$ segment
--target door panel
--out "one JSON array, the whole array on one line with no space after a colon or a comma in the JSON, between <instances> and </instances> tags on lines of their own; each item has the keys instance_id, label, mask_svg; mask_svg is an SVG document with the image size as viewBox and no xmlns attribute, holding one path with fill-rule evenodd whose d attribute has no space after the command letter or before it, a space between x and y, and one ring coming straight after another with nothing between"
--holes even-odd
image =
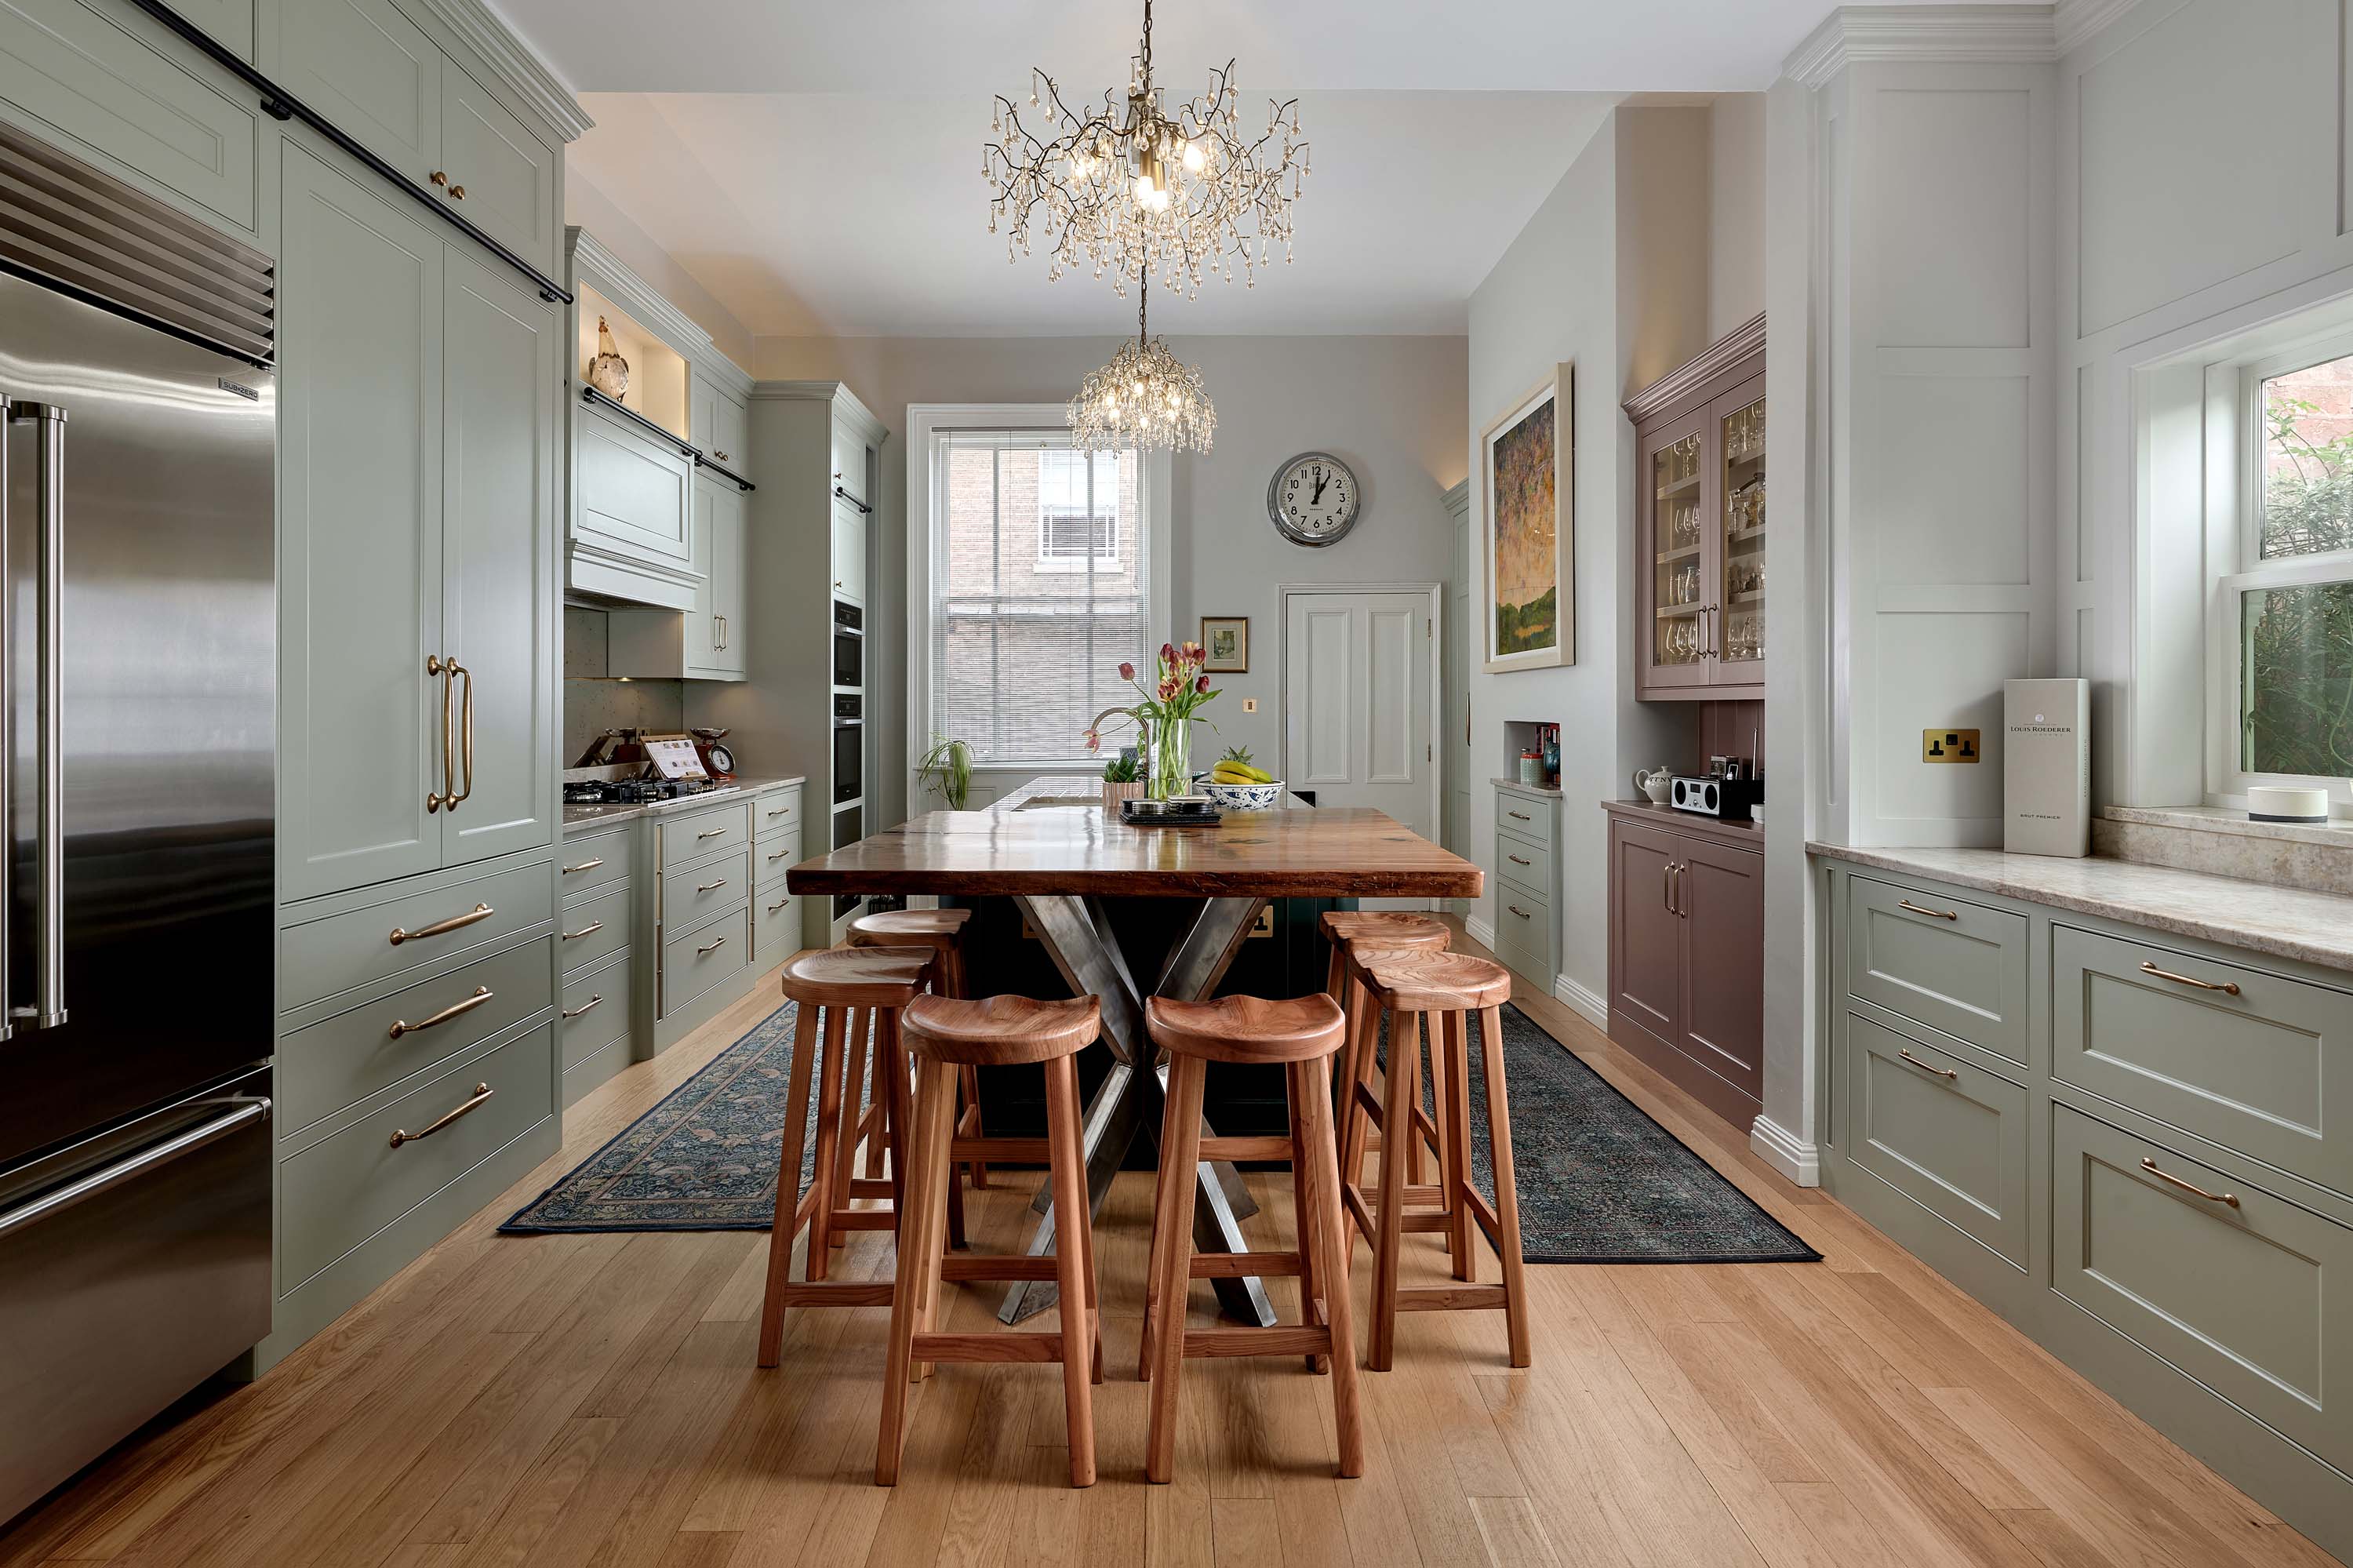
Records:
<instances>
[{"instance_id":1,"label":"door panel","mask_svg":"<svg viewBox=\"0 0 2353 1568\"><path fill-rule=\"evenodd\" d=\"M867 588L866 554L867 517L846 502L836 499L832 514L832 542L834 585L837 594L864 604Z\"/></svg>"},{"instance_id":2,"label":"door panel","mask_svg":"<svg viewBox=\"0 0 2353 1568\"><path fill-rule=\"evenodd\" d=\"M549 266L555 252L554 171L557 157L493 97L460 69L452 65L442 72L442 156L451 183L446 194L454 209L539 266Z\"/></svg>"},{"instance_id":3,"label":"door panel","mask_svg":"<svg viewBox=\"0 0 2353 1568\"><path fill-rule=\"evenodd\" d=\"M553 843L555 834L554 733L551 679L554 652L554 414L559 317L534 296L474 260L471 247L448 249L443 514L445 651L471 674L458 681L459 779L443 786L470 792L441 817L444 863L456 864Z\"/></svg>"},{"instance_id":4,"label":"door panel","mask_svg":"<svg viewBox=\"0 0 2353 1568\"><path fill-rule=\"evenodd\" d=\"M423 184L440 167L444 57L437 45L386 0L280 0L276 76L290 91L412 179Z\"/></svg>"},{"instance_id":5,"label":"door panel","mask_svg":"<svg viewBox=\"0 0 2353 1568\"><path fill-rule=\"evenodd\" d=\"M744 493L724 481L712 489L711 559L714 583L713 604L720 620L720 644L712 660L716 669L739 676L745 672L747 639L750 633L745 588L747 563Z\"/></svg>"},{"instance_id":6,"label":"door panel","mask_svg":"<svg viewBox=\"0 0 2353 1568\"><path fill-rule=\"evenodd\" d=\"M283 150L280 472L280 895L291 900L433 869L442 863L442 821L427 810L427 796L440 789L441 683L426 673L425 658L442 650L441 548L443 248L438 234L288 142Z\"/></svg>"},{"instance_id":7,"label":"door panel","mask_svg":"<svg viewBox=\"0 0 2353 1568\"><path fill-rule=\"evenodd\" d=\"M1682 920L1672 906L1672 864L1679 863L1680 840L1621 823L1617 828L1616 874L1613 887L1612 1006L1668 1043L1679 1041L1682 1033Z\"/></svg>"},{"instance_id":8,"label":"door panel","mask_svg":"<svg viewBox=\"0 0 2353 1568\"><path fill-rule=\"evenodd\" d=\"M692 609L684 613L681 629L683 636L683 664L689 673L699 673L716 666L719 617L722 613L713 567L713 545L718 493L717 482L697 475L691 488L691 552L689 566L699 577Z\"/></svg>"},{"instance_id":9,"label":"door panel","mask_svg":"<svg viewBox=\"0 0 2353 1568\"><path fill-rule=\"evenodd\" d=\"M1638 565L1635 633L1641 686L1648 688L1704 685L1708 680L1708 618L1701 609L1710 598L1708 521L1715 481L1705 458L1707 418L1703 409L1644 439L1640 466L1641 503L1650 525L1639 534L1651 558Z\"/></svg>"},{"instance_id":10,"label":"door panel","mask_svg":"<svg viewBox=\"0 0 2353 1568\"><path fill-rule=\"evenodd\" d=\"M1675 1043L1694 1060L1753 1099L1761 1100L1763 909L1763 856L1694 838L1681 842L1685 870L1678 880L1677 899L1683 912L1687 957L1684 966L1683 1033Z\"/></svg>"},{"instance_id":11,"label":"door panel","mask_svg":"<svg viewBox=\"0 0 2353 1568\"><path fill-rule=\"evenodd\" d=\"M2027 1259L2028 1098L2026 1090L1957 1054L1936 1050L1852 1012L1846 1019L1852 1158L1860 1165L2022 1268Z\"/></svg>"},{"instance_id":12,"label":"door panel","mask_svg":"<svg viewBox=\"0 0 2353 1568\"><path fill-rule=\"evenodd\" d=\"M1315 790L1320 804L1377 808L1425 838L1438 835L1431 783L1436 772L1430 688L1435 653L1429 597L1419 593L1330 592L1290 594L1284 639L1286 782Z\"/></svg>"}]
</instances>

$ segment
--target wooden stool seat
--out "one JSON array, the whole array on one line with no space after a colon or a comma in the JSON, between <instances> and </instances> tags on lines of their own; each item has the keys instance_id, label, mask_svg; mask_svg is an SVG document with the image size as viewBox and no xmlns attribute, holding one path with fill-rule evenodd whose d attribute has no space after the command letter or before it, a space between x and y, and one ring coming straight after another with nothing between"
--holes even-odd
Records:
<instances>
[{"instance_id":1,"label":"wooden stool seat","mask_svg":"<svg viewBox=\"0 0 2353 1568\"><path fill-rule=\"evenodd\" d=\"M1470 955L1410 948L1366 948L1356 945L1347 951L1350 972L1380 1005L1392 1011L1424 1012L1482 1011L1510 999L1510 972L1501 964Z\"/></svg>"},{"instance_id":2,"label":"wooden stool seat","mask_svg":"<svg viewBox=\"0 0 2353 1568\"><path fill-rule=\"evenodd\" d=\"M783 996L799 1003L827 1007L882 1008L902 1009L921 992L935 959L932 948L913 947L869 947L807 950L787 961L781 973Z\"/></svg>"},{"instance_id":3,"label":"wooden stool seat","mask_svg":"<svg viewBox=\"0 0 2353 1568\"><path fill-rule=\"evenodd\" d=\"M916 910L903 909L872 912L856 917L849 927L852 945L902 946L928 945L944 951L954 948L974 912L969 908Z\"/></svg>"},{"instance_id":4,"label":"wooden stool seat","mask_svg":"<svg viewBox=\"0 0 2353 1568\"><path fill-rule=\"evenodd\" d=\"M1449 947L1451 930L1434 916L1405 911L1330 910L1321 916L1320 927L1327 941L1335 943L1358 942L1385 947L1426 947L1441 950Z\"/></svg>"},{"instance_id":5,"label":"wooden stool seat","mask_svg":"<svg viewBox=\"0 0 2353 1568\"><path fill-rule=\"evenodd\" d=\"M1095 997L1045 1001L1009 996L966 1000L932 995L914 998L900 1019L916 1069L904 1201L876 1457L876 1484L895 1485L903 1450L907 1383L938 1361L1062 1363L1071 1486L1087 1487L1096 1479L1091 1384L1101 1380L1101 1324L1074 1054L1098 1038L1101 1008ZM1057 1222L1054 1256L959 1257L944 1266L949 1198L956 1182L952 1158L967 1153L1022 1157L1039 1141L955 1137L959 1068L1038 1063L1045 1065L1048 1137L1044 1142ZM1052 1332L944 1333L933 1331L944 1280L1029 1280L1052 1277L1059 1287L1060 1327Z\"/></svg>"},{"instance_id":6,"label":"wooden stool seat","mask_svg":"<svg viewBox=\"0 0 2353 1568\"><path fill-rule=\"evenodd\" d=\"M1332 998L1319 995L1290 1001L1237 996L1194 1003L1154 996L1145 1004L1148 1036L1169 1056L1169 1081L1155 1193L1155 1214L1138 1376L1153 1383L1145 1464L1147 1480L1163 1484L1172 1479L1180 1370L1185 1358L1305 1354L1313 1371L1333 1374L1339 1476L1358 1477L1364 1462L1347 1268L1348 1239L1339 1205L1337 1153L1331 1114L1330 1060L1344 1043L1344 1015ZM1198 1254L1192 1242L1198 1162L1220 1157L1289 1160L1293 1168L1297 1251ZM1210 1060L1283 1065L1290 1105L1289 1139L1204 1139L1201 1120L1207 1064ZM1299 1277L1303 1319L1298 1325L1192 1331L1185 1328L1187 1298L1192 1280L1245 1274Z\"/></svg>"},{"instance_id":7,"label":"wooden stool seat","mask_svg":"<svg viewBox=\"0 0 2353 1568\"><path fill-rule=\"evenodd\" d=\"M1342 1008L1328 996L1319 993L1303 998L1275 1001L1246 996L1229 996L1191 1002L1155 996L1147 1001L1147 1022L1154 1038L1172 1050L1222 1062L1247 1064L1281 1064L1329 1056L1339 1049L1344 1022Z\"/></svg>"},{"instance_id":8,"label":"wooden stool seat","mask_svg":"<svg viewBox=\"0 0 2353 1568\"><path fill-rule=\"evenodd\" d=\"M1362 1014L1372 1005L1362 986L1347 969L1346 954L1359 947L1444 951L1451 942L1451 929L1434 916L1407 911L1330 910L1321 916L1320 927L1331 948L1326 991L1349 1016L1337 1078L1343 1095L1358 1078L1354 1053ZM1442 1130L1433 1117L1420 1107L1418 1096L1412 1121L1419 1136L1402 1139L1413 1185L1419 1186L1423 1180L1424 1138L1443 1164ZM1367 1151L1383 1148L1381 1135L1377 1131L1367 1136Z\"/></svg>"}]
</instances>

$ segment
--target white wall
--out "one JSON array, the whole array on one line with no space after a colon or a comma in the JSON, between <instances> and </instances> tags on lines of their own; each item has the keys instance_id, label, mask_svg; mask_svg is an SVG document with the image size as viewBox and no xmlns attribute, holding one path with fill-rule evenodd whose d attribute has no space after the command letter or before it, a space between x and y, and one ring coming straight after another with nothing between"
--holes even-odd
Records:
<instances>
[{"instance_id":1,"label":"white wall","mask_svg":"<svg viewBox=\"0 0 2353 1568\"><path fill-rule=\"evenodd\" d=\"M1726 94L1714 101L1709 112L1709 209L1707 341L1714 343L1767 309L1767 98L1765 94Z\"/></svg>"},{"instance_id":2,"label":"white wall","mask_svg":"<svg viewBox=\"0 0 2353 1568\"><path fill-rule=\"evenodd\" d=\"M1251 636L1250 673L1220 680L1221 696L1206 714L1219 726L1218 744L1248 744L1262 761L1280 754L1279 587L1288 582L1443 582L1450 574L1450 527L1441 495L1467 471L1461 435L1467 364L1465 339L1442 336L1187 337L1169 334L1172 352L1200 369L1219 418L1212 452L1174 460L1172 614L1176 640L1197 635L1200 615L1248 615ZM750 368L762 378L842 378L890 427L877 526L885 601L870 683L882 690L905 690L905 417L909 403L1060 403L1118 346L1113 337L1001 339L761 339ZM1330 547L1305 549L1279 538L1265 518L1265 488L1279 461L1309 449L1327 450L1351 462L1363 486L1363 516L1347 538ZM905 789L904 724L884 726L881 772L885 791ZM909 803L885 795L877 821L897 821ZM1241 713L1244 697L1259 700L1257 715Z\"/></svg>"},{"instance_id":3,"label":"white wall","mask_svg":"<svg viewBox=\"0 0 2353 1568\"><path fill-rule=\"evenodd\" d=\"M754 351L754 339L740 323L628 215L575 169L567 167L565 187L566 225L585 228L671 303L711 335L716 347L739 367L749 369Z\"/></svg>"}]
</instances>

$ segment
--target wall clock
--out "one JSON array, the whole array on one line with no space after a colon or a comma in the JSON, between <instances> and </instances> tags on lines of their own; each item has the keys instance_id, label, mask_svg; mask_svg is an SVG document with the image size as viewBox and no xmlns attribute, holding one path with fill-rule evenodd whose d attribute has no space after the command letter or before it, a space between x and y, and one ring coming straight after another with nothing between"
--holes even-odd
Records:
<instances>
[{"instance_id":1,"label":"wall clock","mask_svg":"<svg viewBox=\"0 0 2353 1568\"><path fill-rule=\"evenodd\" d=\"M1269 485L1268 503L1269 518L1277 531L1291 542L1306 546L1330 546L1346 535L1360 515L1361 495L1356 474L1345 463L1326 452L1310 451L1299 455L1280 465Z\"/></svg>"}]
</instances>

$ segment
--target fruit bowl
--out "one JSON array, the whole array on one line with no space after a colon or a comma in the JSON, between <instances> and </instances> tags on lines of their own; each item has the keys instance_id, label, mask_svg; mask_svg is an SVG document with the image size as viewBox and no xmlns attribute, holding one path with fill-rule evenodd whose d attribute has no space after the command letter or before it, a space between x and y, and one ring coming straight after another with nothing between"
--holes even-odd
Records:
<instances>
[{"instance_id":1,"label":"fruit bowl","mask_svg":"<svg viewBox=\"0 0 2353 1568\"><path fill-rule=\"evenodd\" d=\"M1222 810L1259 810L1273 808L1282 797L1283 786L1281 780L1260 783L1228 783L1205 779L1198 787Z\"/></svg>"}]
</instances>

